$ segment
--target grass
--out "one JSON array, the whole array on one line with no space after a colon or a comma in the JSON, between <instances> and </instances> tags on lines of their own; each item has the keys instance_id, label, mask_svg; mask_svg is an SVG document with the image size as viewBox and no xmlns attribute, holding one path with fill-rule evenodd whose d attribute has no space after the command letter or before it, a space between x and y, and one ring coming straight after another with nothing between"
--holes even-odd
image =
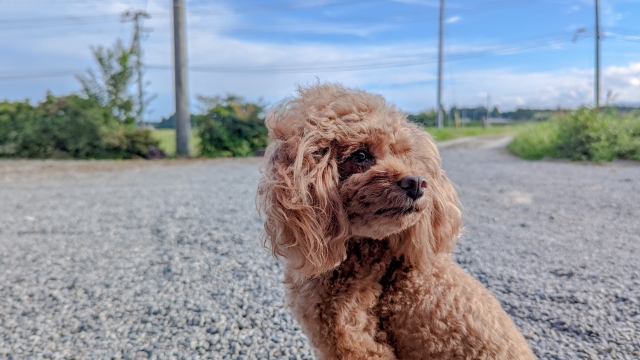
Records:
<instances>
[{"instance_id":1,"label":"grass","mask_svg":"<svg viewBox=\"0 0 640 360\"><path fill-rule=\"evenodd\" d=\"M522 127L514 139L506 148L515 155L528 160L539 160L545 157L558 157L556 153L556 149L558 141L559 127L555 122L548 121L537 123L529 123Z\"/></svg>"},{"instance_id":2,"label":"grass","mask_svg":"<svg viewBox=\"0 0 640 360\"><path fill-rule=\"evenodd\" d=\"M514 134L518 132L522 127L524 125L518 124L511 125L496 125L485 128L478 126L466 126L458 129L449 127L440 129L433 127L426 127L425 130L429 132L433 136L436 141L441 141L464 137L487 135Z\"/></svg>"},{"instance_id":3,"label":"grass","mask_svg":"<svg viewBox=\"0 0 640 360\"><path fill-rule=\"evenodd\" d=\"M529 124L520 131L507 148L513 154L526 159L535 160L547 157L556 158L566 158L576 161L587 161L602 162L617 159L640 160L640 113L632 113L624 115L618 114L612 109L604 108L599 112L586 108L582 108L565 115L555 117L548 121L539 123Z\"/></svg>"},{"instance_id":4,"label":"grass","mask_svg":"<svg viewBox=\"0 0 640 360\"><path fill-rule=\"evenodd\" d=\"M176 150L176 138L175 129L156 129L152 131L152 137L160 142L159 148L165 152L169 156L175 156ZM196 130L192 130L190 140L190 150L191 156L199 156L199 147L200 139L198 135Z\"/></svg>"}]
</instances>

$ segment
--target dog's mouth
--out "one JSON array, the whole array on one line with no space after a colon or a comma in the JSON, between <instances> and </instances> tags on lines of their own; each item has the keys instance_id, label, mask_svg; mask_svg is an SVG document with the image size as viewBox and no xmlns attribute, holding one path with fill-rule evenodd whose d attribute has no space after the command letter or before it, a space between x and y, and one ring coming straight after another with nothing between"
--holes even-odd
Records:
<instances>
[{"instance_id":1,"label":"dog's mouth","mask_svg":"<svg viewBox=\"0 0 640 360\"><path fill-rule=\"evenodd\" d=\"M420 209L413 204L409 206L405 206L385 208L380 209L375 211L375 215L382 215L392 217L403 216L412 213L420 211Z\"/></svg>"}]
</instances>

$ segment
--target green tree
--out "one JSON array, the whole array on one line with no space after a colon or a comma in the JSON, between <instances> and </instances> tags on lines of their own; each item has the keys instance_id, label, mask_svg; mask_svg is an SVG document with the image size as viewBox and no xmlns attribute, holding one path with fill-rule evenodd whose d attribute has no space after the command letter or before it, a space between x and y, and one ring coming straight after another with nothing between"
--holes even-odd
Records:
<instances>
[{"instance_id":1,"label":"green tree","mask_svg":"<svg viewBox=\"0 0 640 360\"><path fill-rule=\"evenodd\" d=\"M197 97L201 104L205 114L196 116L197 127L200 138L200 153L204 156L214 157L241 156L247 156L254 155L257 151L266 147L268 132L263 120L263 105L247 102L240 97L231 95L224 97L207 97L201 96Z\"/></svg>"},{"instance_id":2,"label":"green tree","mask_svg":"<svg viewBox=\"0 0 640 360\"><path fill-rule=\"evenodd\" d=\"M81 92L85 97L111 109L115 117L122 122L129 124L135 123L136 98L129 92L129 88L134 78L134 66L135 54L132 49L126 48L119 39L112 48L107 48L100 46L92 49L92 54L98 65L99 69L99 75L91 69L87 70L87 75L80 75L77 77L83 87Z\"/></svg>"},{"instance_id":3,"label":"green tree","mask_svg":"<svg viewBox=\"0 0 640 360\"><path fill-rule=\"evenodd\" d=\"M501 115L497 107L494 107L490 115L491 115L492 118L500 118L501 116Z\"/></svg>"}]
</instances>

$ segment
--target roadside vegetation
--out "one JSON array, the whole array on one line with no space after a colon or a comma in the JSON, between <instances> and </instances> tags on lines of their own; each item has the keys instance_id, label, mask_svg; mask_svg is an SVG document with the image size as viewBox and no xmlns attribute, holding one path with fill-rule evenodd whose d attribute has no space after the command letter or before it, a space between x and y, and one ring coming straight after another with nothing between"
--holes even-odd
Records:
<instances>
[{"instance_id":1,"label":"roadside vegetation","mask_svg":"<svg viewBox=\"0 0 640 360\"><path fill-rule=\"evenodd\" d=\"M515 134L527 123L531 121L539 121L546 120L554 114L561 113L565 111L561 109L551 110L525 109L520 109L510 112L500 112L496 106L489 114L487 108L481 106L473 108L463 108L453 107L443 113L443 128L438 129L436 126L436 111L432 109L415 114L408 114L407 119L411 122L421 125L433 136L436 141L444 141L464 137L490 135ZM498 123L491 123L486 127L482 126L483 121L488 115L493 119L499 119L504 122Z\"/></svg>"},{"instance_id":2,"label":"roadside vegetation","mask_svg":"<svg viewBox=\"0 0 640 360\"><path fill-rule=\"evenodd\" d=\"M192 132L190 140L191 150L191 156L218 157L242 157L251 156L261 153L268 144L268 133L264 122L263 105L248 102L236 95L228 95L224 97L212 97L198 96L201 110L201 114L192 115ZM153 138L159 141L159 148L170 156L174 156L176 151L175 129L163 127L152 131ZM173 127L173 121L172 117L160 123L170 123Z\"/></svg>"},{"instance_id":3,"label":"roadside vegetation","mask_svg":"<svg viewBox=\"0 0 640 360\"><path fill-rule=\"evenodd\" d=\"M523 126L523 124L495 125L484 127L477 125L464 126L459 128L450 127L446 127L439 129L435 127L426 127L425 130L431 134L436 141L443 141L463 137L489 135L516 134Z\"/></svg>"},{"instance_id":4,"label":"roadside vegetation","mask_svg":"<svg viewBox=\"0 0 640 360\"><path fill-rule=\"evenodd\" d=\"M213 157L242 157L255 155L263 151L268 144L268 131L264 122L264 113L262 105L244 101L241 97L230 95L223 97L198 97L205 110L203 114L194 116L197 126L197 132L200 140L198 148L200 156Z\"/></svg>"},{"instance_id":5,"label":"roadside vegetation","mask_svg":"<svg viewBox=\"0 0 640 360\"><path fill-rule=\"evenodd\" d=\"M17 102L0 101L0 157L6 157L80 159L127 159L148 157L151 152L157 157L158 141L153 138L150 131L135 127L136 115L143 104L127 91L134 78L133 65L135 58L134 50L124 46L118 40L112 49L100 47L91 50L99 68L99 74L89 70L86 75L77 76L83 88L80 93L61 96L46 95L45 100L33 105L29 101Z\"/></svg>"},{"instance_id":6,"label":"roadside vegetation","mask_svg":"<svg viewBox=\"0 0 640 360\"><path fill-rule=\"evenodd\" d=\"M83 159L120 159L145 158L151 148L157 146L158 142L151 137L151 131L138 129L116 117L111 108L74 94L66 96L58 97L50 95L43 101L34 106L27 102L0 102L0 157L49 158L68 159L72 158Z\"/></svg>"},{"instance_id":7,"label":"roadside vegetation","mask_svg":"<svg viewBox=\"0 0 640 360\"><path fill-rule=\"evenodd\" d=\"M548 121L528 124L520 131L509 145L507 150L520 157L532 160L538 160L546 157L555 158L565 158L577 161L585 160L599 162L610 161L617 159L640 160L640 113L634 112L622 114L610 108L603 108L600 112L587 108L581 108L564 115L553 117Z\"/></svg>"},{"instance_id":8,"label":"roadside vegetation","mask_svg":"<svg viewBox=\"0 0 640 360\"><path fill-rule=\"evenodd\" d=\"M151 130L151 137L159 142L158 148L163 151L166 155L171 157L176 155L176 134L175 129L171 128L163 128ZM200 139L196 129L192 129L190 139L190 155L195 157L199 156L199 145Z\"/></svg>"},{"instance_id":9,"label":"roadside vegetation","mask_svg":"<svg viewBox=\"0 0 640 360\"><path fill-rule=\"evenodd\" d=\"M160 124L167 128L152 131L145 129L142 120L146 106L153 96L146 96L143 91L136 96L132 91L134 80L144 81L136 78L135 64L139 55L133 46L127 47L119 40L111 48L99 47L91 49L99 71L90 70L77 77L82 91L64 96L47 95L45 100L34 104L28 100L13 102L6 101L0 102L0 157L75 159L112 159L161 158L167 155L174 156L176 151L175 134L172 117ZM225 97L197 97L201 104L201 113L192 115L191 155L212 157L249 156L259 154L267 145L267 132L262 105L248 102L237 96L229 95Z\"/></svg>"}]
</instances>

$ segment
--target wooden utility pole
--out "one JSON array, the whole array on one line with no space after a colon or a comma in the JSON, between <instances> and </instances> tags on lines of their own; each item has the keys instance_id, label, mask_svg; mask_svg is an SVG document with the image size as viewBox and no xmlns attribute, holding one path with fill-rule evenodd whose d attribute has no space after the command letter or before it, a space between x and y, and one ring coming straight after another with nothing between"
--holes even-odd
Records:
<instances>
[{"instance_id":1,"label":"wooden utility pole","mask_svg":"<svg viewBox=\"0 0 640 360\"><path fill-rule=\"evenodd\" d=\"M595 0L595 85L594 93L595 97L595 108L598 112L600 105L600 46L601 34L600 29L599 6L599 0Z\"/></svg>"},{"instance_id":2,"label":"wooden utility pole","mask_svg":"<svg viewBox=\"0 0 640 360\"><path fill-rule=\"evenodd\" d=\"M455 110L453 116L454 114L454 119L455 129L458 130L460 128L459 111L457 110Z\"/></svg>"},{"instance_id":3,"label":"wooden utility pole","mask_svg":"<svg viewBox=\"0 0 640 360\"><path fill-rule=\"evenodd\" d=\"M187 59L186 47L185 12L184 0L173 0L173 14L174 56L175 99L175 116L174 116L176 132L176 152L178 156L188 157L190 153L189 139L190 135L190 119L188 99Z\"/></svg>"},{"instance_id":4,"label":"wooden utility pole","mask_svg":"<svg viewBox=\"0 0 640 360\"><path fill-rule=\"evenodd\" d=\"M439 28L438 60L437 101L437 127L442 129L443 125L443 119L442 96L442 74L443 52L444 18L444 7L445 5L444 0L440 0Z\"/></svg>"},{"instance_id":5,"label":"wooden utility pole","mask_svg":"<svg viewBox=\"0 0 640 360\"><path fill-rule=\"evenodd\" d=\"M487 127L489 126L490 112L490 103L491 97L490 93L487 93L487 113L486 118L482 125L484 126L482 127Z\"/></svg>"},{"instance_id":6,"label":"wooden utility pole","mask_svg":"<svg viewBox=\"0 0 640 360\"><path fill-rule=\"evenodd\" d=\"M134 22L134 34L130 51L136 56L136 62L135 66L137 75L138 99L138 108L136 112L136 116L139 127L144 124L143 119L145 108L144 87L142 69L143 66L142 61L141 37L144 30L141 25L142 20L150 17L148 13L139 10L137 11L128 11L124 13L123 17L125 20Z\"/></svg>"}]
</instances>

